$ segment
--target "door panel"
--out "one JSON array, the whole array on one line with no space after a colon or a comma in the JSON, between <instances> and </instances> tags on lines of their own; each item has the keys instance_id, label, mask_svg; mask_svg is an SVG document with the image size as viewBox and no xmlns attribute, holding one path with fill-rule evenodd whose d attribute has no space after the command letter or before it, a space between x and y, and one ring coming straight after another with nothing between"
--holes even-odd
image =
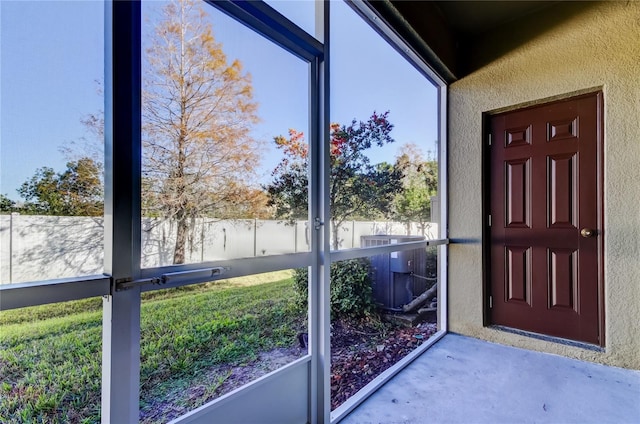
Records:
<instances>
[{"instance_id":1,"label":"door panel","mask_svg":"<svg viewBox=\"0 0 640 424\"><path fill-rule=\"evenodd\" d=\"M528 227L529 217L530 193L528 189L530 185L529 171L530 165L528 159L507 161L505 200L507 207L507 220L505 225L509 228Z\"/></svg>"},{"instance_id":2,"label":"door panel","mask_svg":"<svg viewBox=\"0 0 640 424\"><path fill-rule=\"evenodd\" d=\"M577 312L575 301L577 297L577 289L578 285L576 280L578 275L577 268L578 260L577 262L578 251L570 249L548 249L549 277L548 281L549 285L549 308L570 308Z\"/></svg>"},{"instance_id":3,"label":"door panel","mask_svg":"<svg viewBox=\"0 0 640 424\"><path fill-rule=\"evenodd\" d=\"M576 228L577 214L577 192L575 189L577 186L577 156L574 152L569 154L550 156L548 159L549 179L549 197L548 201L549 207L549 215L548 220L550 228Z\"/></svg>"},{"instance_id":4,"label":"door panel","mask_svg":"<svg viewBox=\"0 0 640 424\"><path fill-rule=\"evenodd\" d=\"M601 133L601 93L597 93L498 115L491 118L492 145L490 149L490 205L491 223L489 248L492 298L491 323L534 332L592 343L602 344L600 301L601 297L602 227L600 184L602 140ZM596 230L591 234L581 235L582 228Z\"/></svg>"},{"instance_id":5,"label":"door panel","mask_svg":"<svg viewBox=\"0 0 640 424\"><path fill-rule=\"evenodd\" d=\"M531 306L531 247L506 246L505 281L506 285L505 292L507 295L506 302L523 302Z\"/></svg>"}]
</instances>

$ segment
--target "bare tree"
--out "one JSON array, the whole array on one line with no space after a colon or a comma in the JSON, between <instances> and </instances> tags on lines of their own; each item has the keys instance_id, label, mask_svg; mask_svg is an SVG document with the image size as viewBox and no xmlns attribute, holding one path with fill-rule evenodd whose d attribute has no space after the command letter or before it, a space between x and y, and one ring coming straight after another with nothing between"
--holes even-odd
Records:
<instances>
[{"instance_id":1,"label":"bare tree","mask_svg":"<svg viewBox=\"0 0 640 424\"><path fill-rule=\"evenodd\" d=\"M228 61L221 44L215 41L210 20L200 4L190 0L174 0L162 9L163 14L148 42L143 63L143 214L174 220L177 229L173 263L185 263L185 247L194 217L228 217L224 209L232 205L243 211L242 203L251 202L251 196L243 195L251 191L259 159L259 143L250 136L251 128L258 120L250 74L244 72L239 60Z\"/></svg>"},{"instance_id":2,"label":"bare tree","mask_svg":"<svg viewBox=\"0 0 640 424\"><path fill-rule=\"evenodd\" d=\"M95 165L99 171L101 184L103 184L104 162L104 111L100 109L93 113L86 114L80 118L80 122L83 126L85 130L85 135L75 140L66 141L59 149L62 154L68 162L76 162L83 160L90 159ZM95 94L100 100L104 101L104 92L102 79L94 79L95 87Z\"/></svg>"}]
</instances>

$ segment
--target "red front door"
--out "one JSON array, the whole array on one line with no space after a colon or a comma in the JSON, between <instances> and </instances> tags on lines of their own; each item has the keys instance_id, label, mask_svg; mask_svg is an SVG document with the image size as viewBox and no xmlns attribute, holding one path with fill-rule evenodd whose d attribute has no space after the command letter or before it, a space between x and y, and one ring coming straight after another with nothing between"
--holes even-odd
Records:
<instances>
[{"instance_id":1,"label":"red front door","mask_svg":"<svg viewBox=\"0 0 640 424\"><path fill-rule=\"evenodd\" d=\"M492 116L491 122L490 171L490 311L492 323L537 333L602 345L604 341L601 332L602 216L601 212L602 92Z\"/></svg>"}]
</instances>

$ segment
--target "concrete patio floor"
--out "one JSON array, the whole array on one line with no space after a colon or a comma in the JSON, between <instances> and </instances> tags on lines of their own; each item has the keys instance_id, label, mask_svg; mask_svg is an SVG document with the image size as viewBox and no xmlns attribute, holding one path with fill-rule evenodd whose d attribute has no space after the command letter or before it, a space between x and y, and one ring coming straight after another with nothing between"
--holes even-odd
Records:
<instances>
[{"instance_id":1,"label":"concrete patio floor","mask_svg":"<svg viewBox=\"0 0 640 424\"><path fill-rule=\"evenodd\" d=\"M448 334L396 376L339 423L346 424L496 423L583 423L640 424L640 372L595 364L553 355L504 346L454 334Z\"/></svg>"}]
</instances>

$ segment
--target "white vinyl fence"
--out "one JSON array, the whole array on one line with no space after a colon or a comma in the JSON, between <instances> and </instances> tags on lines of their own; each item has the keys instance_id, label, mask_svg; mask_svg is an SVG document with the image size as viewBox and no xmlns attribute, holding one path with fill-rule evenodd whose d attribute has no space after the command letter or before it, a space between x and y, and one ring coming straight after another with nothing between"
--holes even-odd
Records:
<instances>
[{"instance_id":1,"label":"white vinyl fence","mask_svg":"<svg viewBox=\"0 0 640 424\"><path fill-rule=\"evenodd\" d=\"M0 216L0 284L100 274L103 272L103 245L104 237L103 218L94 217L60 217L11 214ZM309 229L307 221L299 221L292 224L274 220L224 220L198 219L193 221L187 242L185 256L188 263L302 252L309 250ZM142 251L141 264L143 268L171 265L173 261L176 227L174 222L157 219L145 218L142 223ZM339 248L360 247L360 236L389 234L404 235L423 235L432 239L437 237L437 224L428 224L423 228L413 223L408 232L406 225L396 222L348 221L341 226L339 233Z\"/></svg>"}]
</instances>

